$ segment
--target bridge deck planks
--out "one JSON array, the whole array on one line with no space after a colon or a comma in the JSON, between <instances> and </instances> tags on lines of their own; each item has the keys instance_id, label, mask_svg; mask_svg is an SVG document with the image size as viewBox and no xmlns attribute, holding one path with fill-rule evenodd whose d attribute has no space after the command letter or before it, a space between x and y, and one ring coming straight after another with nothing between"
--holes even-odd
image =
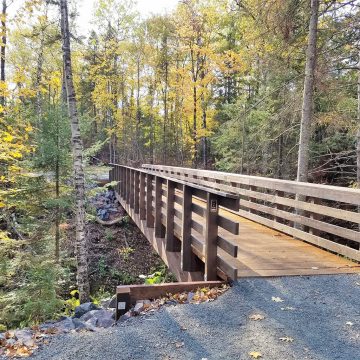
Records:
<instances>
[{"instance_id":1,"label":"bridge deck planks","mask_svg":"<svg viewBox=\"0 0 360 360\"><path fill-rule=\"evenodd\" d=\"M360 273L360 264L351 261L315 246L282 233L223 209L220 209L220 214L239 223L239 235L234 235L219 227L219 235L226 235L226 238L238 246L238 255L236 259L227 256L227 261L238 268L238 277L264 277L294 275L319 275L349 273ZM200 222L201 218L193 213L193 218ZM203 205L201 200L197 198L196 202Z\"/></svg>"},{"instance_id":2,"label":"bridge deck planks","mask_svg":"<svg viewBox=\"0 0 360 360\"><path fill-rule=\"evenodd\" d=\"M240 235L232 235L232 241L238 245L238 255L237 260L239 261L238 276L241 277L299 275L334 274L360 272L360 266L356 263L302 241L259 224L235 214L225 211L227 217L240 222Z\"/></svg>"}]
</instances>

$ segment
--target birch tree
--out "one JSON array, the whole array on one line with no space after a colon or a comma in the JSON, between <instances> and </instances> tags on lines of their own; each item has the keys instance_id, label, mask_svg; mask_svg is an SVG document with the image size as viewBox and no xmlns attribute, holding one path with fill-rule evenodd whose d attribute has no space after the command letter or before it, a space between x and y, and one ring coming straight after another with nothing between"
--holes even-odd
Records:
<instances>
[{"instance_id":1,"label":"birch tree","mask_svg":"<svg viewBox=\"0 0 360 360\"><path fill-rule=\"evenodd\" d=\"M76 98L73 80L71 57L70 39L70 35L68 17L68 7L67 0L60 0L61 22L62 47L63 55L63 68L67 99L68 110L71 128L71 134L73 157L73 164L75 191L75 214L76 236L75 248L77 263L77 283L80 296L80 302L84 302L88 301L90 288L89 287L86 237L85 230L85 186L83 164L83 146L80 132Z\"/></svg>"},{"instance_id":2,"label":"birch tree","mask_svg":"<svg viewBox=\"0 0 360 360\"><path fill-rule=\"evenodd\" d=\"M8 1L4 0L2 2L1 24L1 38L0 57L1 55L0 64L0 79L2 83L5 83L5 57L6 53L7 33L6 21L7 11L7 2ZM3 107L5 104L5 96L1 94L0 99L0 103Z\"/></svg>"}]
</instances>

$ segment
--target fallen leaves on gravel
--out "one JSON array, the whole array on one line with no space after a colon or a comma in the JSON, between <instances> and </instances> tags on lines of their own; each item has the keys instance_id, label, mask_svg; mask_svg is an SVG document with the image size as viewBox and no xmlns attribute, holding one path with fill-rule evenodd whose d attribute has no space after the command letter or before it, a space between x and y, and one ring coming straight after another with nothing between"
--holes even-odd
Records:
<instances>
[{"instance_id":1,"label":"fallen leaves on gravel","mask_svg":"<svg viewBox=\"0 0 360 360\"><path fill-rule=\"evenodd\" d=\"M18 357L24 358L32 355L33 351L38 348L38 344L35 342L42 338L36 333L30 333L26 336L21 337L20 334L25 333L20 330L16 332L11 330L4 333L2 338L0 338L0 356L4 355L11 358Z\"/></svg>"},{"instance_id":2,"label":"fallen leaves on gravel","mask_svg":"<svg viewBox=\"0 0 360 360\"><path fill-rule=\"evenodd\" d=\"M140 313L144 314L148 312L152 312L158 309L164 305L191 304L198 304L213 301L229 289L229 285L225 284L220 287L208 288L210 287L199 288L194 292L185 292L172 294L170 293L163 297L154 300Z\"/></svg>"},{"instance_id":3,"label":"fallen leaves on gravel","mask_svg":"<svg viewBox=\"0 0 360 360\"><path fill-rule=\"evenodd\" d=\"M297 310L293 307L282 307L281 310L286 311L290 311Z\"/></svg>"},{"instance_id":4,"label":"fallen leaves on gravel","mask_svg":"<svg viewBox=\"0 0 360 360\"><path fill-rule=\"evenodd\" d=\"M284 302L284 300L279 297L272 297L272 301L277 302Z\"/></svg>"},{"instance_id":5,"label":"fallen leaves on gravel","mask_svg":"<svg viewBox=\"0 0 360 360\"><path fill-rule=\"evenodd\" d=\"M249 319L256 321L265 319L265 316L264 316L260 314L253 314L249 316Z\"/></svg>"},{"instance_id":6,"label":"fallen leaves on gravel","mask_svg":"<svg viewBox=\"0 0 360 360\"><path fill-rule=\"evenodd\" d=\"M250 357L255 358L253 359L258 359L262 357L262 354L261 353L256 351L251 351L253 352L249 352Z\"/></svg>"},{"instance_id":7,"label":"fallen leaves on gravel","mask_svg":"<svg viewBox=\"0 0 360 360\"><path fill-rule=\"evenodd\" d=\"M184 342L177 342L176 344L175 342L175 347L178 348L180 348L184 346Z\"/></svg>"},{"instance_id":8,"label":"fallen leaves on gravel","mask_svg":"<svg viewBox=\"0 0 360 360\"><path fill-rule=\"evenodd\" d=\"M34 326L30 329L14 330L9 330L3 333L0 333L0 357L5 356L9 358L25 358L30 357L33 353L39 346L44 344L48 344L50 336L54 335L59 333L59 329L52 327L42 329L38 326Z\"/></svg>"},{"instance_id":9,"label":"fallen leaves on gravel","mask_svg":"<svg viewBox=\"0 0 360 360\"><path fill-rule=\"evenodd\" d=\"M279 339L284 342L293 342L294 340L294 339L288 336L284 336L286 337L280 337Z\"/></svg>"}]
</instances>

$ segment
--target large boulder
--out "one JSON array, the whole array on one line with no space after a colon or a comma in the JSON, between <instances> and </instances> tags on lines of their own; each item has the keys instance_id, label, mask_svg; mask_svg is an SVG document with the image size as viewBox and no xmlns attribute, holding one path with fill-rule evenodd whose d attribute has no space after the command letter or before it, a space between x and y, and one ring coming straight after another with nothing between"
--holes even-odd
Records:
<instances>
[{"instance_id":1,"label":"large boulder","mask_svg":"<svg viewBox=\"0 0 360 360\"><path fill-rule=\"evenodd\" d=\"M89 322L84 322L77 318L75 318L74 317L73 322L77 331L82 330L92 331L96 331L96 327L95 329L96 324L93 324Z\"/></svg>"},{"instance_id":2,"label":"large boulder","mask_svg":"<svg viewBox=\"0 0 360 360\"><path fill-rule=\"evenodd\" d=\"M90 302L86 302L88 303L84 303L79 306L75 308L75 311L74 318L81 318L82 316L90 311L97 310L98 308L96 305Z\"/></svg>"},{"instance_id":3,"label":"large boulder","mask_svg":"<svg viewBox=\"0 0 360 360\"><path fill-rule=\"evenodd\" d=\"M70 331L75 329L75 324L73 323L73 319L69 317L65 318L65 319L53 324L53 327L57 329L59 332L64 333L70 332Z\"/></svg>"},{"instance_id":4,"label":"large boulder","mask_svg":"<svg viewBox=\"0 0 360 360\"><path fill-rule=\"evenodd\" d=\"M84 322L94 324L94 326L106 328L112 326L115 322L113 317L114 313L111 311L101 309L99 310L93 310L88 312L81 317L80 320Z\"/></svg>"}]
</instances>

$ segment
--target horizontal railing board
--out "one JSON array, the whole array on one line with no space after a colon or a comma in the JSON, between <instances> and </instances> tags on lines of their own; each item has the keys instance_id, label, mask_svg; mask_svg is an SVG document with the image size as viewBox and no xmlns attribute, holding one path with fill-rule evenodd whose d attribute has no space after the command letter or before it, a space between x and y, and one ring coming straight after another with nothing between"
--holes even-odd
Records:
<instances>
[{"instance_id":1,"label":"horizontal railing board","mask_svg":"<svg viewBox=\"0 0 360 360\"><path fill-rule=\"evenodd\" d=\"M218 225L222 228L228 231L232 234L234 235L238 235L239 233L239 223L237 222L235 222L221 215L219 215L218 218Z\"/></svg>"},{"instance_id":2,"label":"horizontal railing board","mask_svg":"<svg viewBox=\"0 0 360 360\"><path fill-rule=\"evenodd\" d=\"M318 214L335 218L356 223L360 223L360 213L350 211L336 208L319 204L310 203L294 199L286 198L281 196L270 194L262 193L254 191L243 189L238 188L237 192L241 195L254 198L276 204L287 206L298 209L307 211Z\"/></svg>"},{"instance_id":3,"label":"horizontal railing board","mask_svg":"<svg viewBox=\"0 0 360 360\"><path fill-rule=\"evenodd\" d=\"M172 167L157 165L152 165L144 164L143 168L153 171L159 168L159 171L171 170L175 173L184 174L185 172L189 175L195 175L199 177L205 177L221 180L230 183L232 182L250 186L254 186L259 187L307 196L348 203L351 204L360 205L360 190L357 189L343 188L327 185L308 183L253 176L244 175L214 171L201 170L176 167Z\"/></svg>"},{"instance_id":4,"label":"horizontal railing board","mask_svg":"<svg viewBox=\"0 0 360 360\"><path fill-rule=\"evenodd\" d=\"M205 188L196 184L192 183L191 188L196 192L197 190L200 196L203 192L208 192L217 195L221 197L236 200L234 201L238 200L238 196L235 194L228 193L211 188ZM176 184L175 187L178 184L183 186L184 185L189 185L188 183L178 179L172 178L167 177L162 174L161 176L163 180L169 180ZM130 167L117 164L112 164L111 162L110 166L114 166L114 167L118 166L132 170L135 170L141 173L149 174L147 170L142 169L138 169ZM155 176L157 174L150 174L151 175ZM180 190L183 187L179 187Z\"/></svg>"},{"instance_id":5,"label":"horizontal railing board","mask_svg":"<svg viewBox=\"0 0 360 360\"><path fill-rule=\"evenodd\" d=\"M319 230L336 235L343 238L351 240L356 242L360 242L360 233L349 229L326 223L297 214L290 213L285 211L252 202L243 200L241 206L255 210L281 218L292 221Z\"/></svg>"},{"instance_id":6,"label":"horizontal railing board","mask_svg":"<svg viewBox=\"0 0 360 360\"><path fill-rule=\"evenodd\" d=\"M219 190L239 194L241 209L247 209L233 212L267 226L282 231L280 228L286 227L286 233L293 236L294 231L298 230L297 238L317 244L322 247L331 251L338 252L334 249L339 249L339 253L353 259L358 260L360 250L354 249L347 245L341 245L334 241L321 237L319 233L313 234L313 230L333 235L348 240L360 243L360 234L356 226L360 221L360 213L357 212L357 208L360 203L360 190L324 185L249 176L212 171L174 167L150 165L148 171L164 174L169 174L182 180L193 182L205 187L212 187ZM299 230L289 226L297 223L306 226L310 229L308 234L304 229ZM331 201L348 204L345 209L339 209L337 204L331 204ZM333 224L331 218L346 222L344 225ZM295 198L295 195L303 195L309 200L308 202ZM351 223L355 224L354 230L349 227ZM288 224L279 224L283 220L289 222ZM353 211L349 210L349 205L353 207ZM259 220L253 220L253 214ZM268 219L268 214L274 218Z\"/></svg>"},{"instance_id":7,"label":"horizontal railing board","mask_svg":"<svg viewBox=\"0 0 360 360\"><path fill-rule=\"evenodd\" d=\"M192 211L197 214L201 216L204 216L206 209L197 204L193 203L192 204Z\"/></svg>"},{"instance_id":8,"label":"horizontal railing board","mask_svg":"<svg viewBox=\"0 0 360 360\"><path fill-rule=\"evenodd\" d=\"M233 266L227 262L227 260L224 256L225 253L227 253L231 256L237 256L237 246L232 246L232 244L226 240L222 238L219 241L219 235L218 238L218 253L217 257L218 265L219 269L232 279L236 279L238 277L233 277L235 273L237 276L237 269ZM192 247L193 251L200 260L205 261L204 250L204 246L205 246L203 238L201 234L197 234L191 233L191 237ZM176 237L182 242L181 225L174 218L174 232Z\"/></svg>"}]
</instances>

